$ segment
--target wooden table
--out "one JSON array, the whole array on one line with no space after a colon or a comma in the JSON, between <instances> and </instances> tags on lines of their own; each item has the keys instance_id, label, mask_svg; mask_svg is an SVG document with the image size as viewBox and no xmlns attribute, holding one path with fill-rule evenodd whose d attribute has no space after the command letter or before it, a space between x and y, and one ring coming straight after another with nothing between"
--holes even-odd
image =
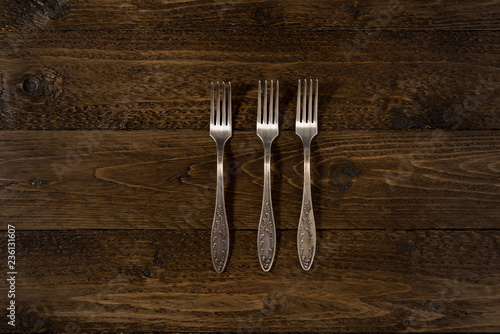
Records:
<instances>
[{"instance_id":1,"label":"wooden table","mask_svg":"<svg viewBox=\"0 0 500 334\"><path fill-rule=\"evenodd\" d=\"M0 332L261 331L500 331L500 193L499 189L500 155L500 2L487 0L437 1L388 0L253 1L233 0L195 1L151 0L0 0L0 215L3 234L10 223L16 229L16 328L7 325L7 283L2 291ZM208 134L209 82L232 81L234 135L226 147L226 198L231 230L231 253L226 272L216 275L210 260L209 238L215 195L215 145ZM297 79L320 79L320 131L312 146L312 188L318 234L318 251L312 271L300 270L295 242L302 192L302 145L294 130ZM255 133L257 81L280 79L281 132L272 149L272 188L278 232L276 264L268 274L260 270L256 246L263 182L263 148ZM2 275L7 274L7 238L1 238Z\"/></svg>"}]
</instances>

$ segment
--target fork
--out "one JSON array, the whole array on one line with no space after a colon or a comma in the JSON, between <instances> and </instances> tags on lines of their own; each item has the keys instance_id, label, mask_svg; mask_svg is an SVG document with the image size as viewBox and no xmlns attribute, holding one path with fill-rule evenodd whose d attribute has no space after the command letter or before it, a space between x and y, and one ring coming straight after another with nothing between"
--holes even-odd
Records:
<instances>
[{"instance_id":1,"label":"fork","mask_svg":"<svg viewBox=\"0 0 500 334\"><path fill-rule=\"evenodd\" d=\"M312 139L318 132L318 80L316 80L316 85L313 110L313 84L311 78L308 93L307 88L307 80L304 80L304 87L302 96L303 102L301 108L301 80L298 81L297 108L296 121L296 133L302 140L304 148L304 177L303 194L301 212L298 229L297 242L299 257L301 265L304 270L309 270L313 262L316 248L316 231L312 203L311 192L310 169L310 148ZM309 98L307 104L307 96Z\"/></svg>"},{"instance_id":2,"label":"fork","mask_svg":"<svg viewBox=\"0 0 500 334\"><path fill-rule=\"evenodd\" d=\"M273 140L278 136L278 117L279 87L279 81L276 81L276 95L273 94L274 83L271 80L269 99L269 106L267 99L268 86L266 79L265 83L264 95L263 112L262 113L261 92L261 81L259 81L258 88L257 128L257 134L263 142L264 150L264 185L262 206L260 219L258 229L258 236L257 240L259 260L262 268L266 272L270 270L273 263L276 246L276 239L275 222L273 212L271 196L270 168L271 160L271 148ZM275 103L273 106L273 99Z\"/></svg>"},{"instance_id":3,"label":"fork","mask_svg":"<svg viewBox=\"0 0 500 334\"><path fill-rule=\"evenodd\" d=\"M217 93L216 109L214 106L214 85L212 81L211 86L211 103L210 126L210 135L216 143L217 149L217 177L216 200L215 210L211 234L211 254L214 267L217 273L221 273L225 268L228 256L229 248L229 230L226 213L224 198L223 171L223 152L225 143L232 136L231 105L231 82L228 83L228 97L226 106L226 83L222 83L223 98L221 103L220 89L220 85L217 81Z\"/></svg>"}]
</instances>

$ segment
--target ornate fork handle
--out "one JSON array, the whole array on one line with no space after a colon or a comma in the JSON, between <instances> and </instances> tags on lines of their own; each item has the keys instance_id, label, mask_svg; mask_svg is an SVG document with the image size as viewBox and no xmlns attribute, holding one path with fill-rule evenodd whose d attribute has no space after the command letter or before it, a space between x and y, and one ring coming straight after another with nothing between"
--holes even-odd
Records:
<instances>
[{"instance_id":1,"label":"ornate fork handle","mask_svg":"<svg viewBox=\"0 0 500 334\"><path fill-rule=\"evenodd\" d=\"M259 261L264 271L269 271L272 265L274 258L276 246L276 236L275 223L272 205L270 177L270 168L271 142L264 146L264 185L262 206L260 220L258 228L258 243Z\"/></svg>"},{"instance_id":2,"label":"ornate fork handle","mask_svg":"<svg viewBox=\"0 0 500 334\"><path fill-rule=\"evenodd\" d=\"M304 180L303 193L302 206L298 230L298 247L300 262L303 269L308 270L310 269L314 258L316 247L316 231L312 203L311 193L310 170L310 142L304 144Z\"/></svg>"},{"instance_id":3,"label":"ornate fork handle","mask_svg":"<svg viewBox=\"0 0 500 334\"><path fill-rule=\"evenodd\" d=\"M220 273L224 270L227 260L229 249L229 231L226 213L224 198L223 169L223 151L224 145L217 144L217 179L216 200L215 211L211 234L211 252L214 266L216 271Z\"/></svg>"}]
</instances>

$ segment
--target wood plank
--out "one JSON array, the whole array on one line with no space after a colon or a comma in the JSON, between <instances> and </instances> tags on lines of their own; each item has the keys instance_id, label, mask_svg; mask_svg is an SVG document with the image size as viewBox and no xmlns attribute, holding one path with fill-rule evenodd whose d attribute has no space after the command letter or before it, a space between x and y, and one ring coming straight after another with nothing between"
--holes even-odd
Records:
<instances>
[{"instance_id":1,"label":"wood plank","mask_svg":"<svg viewBox=\"0 0 500 334\"><path fill-rule=\"evenodd\" d=\"M336 332L341 331L487 331L498 332L500 328L500 256L500 231L319 231L317 258L310 272L301 271L296 253L296 235L294 231L279 231L277 258L271 273L262 272L253 250L256 231L238 231L234 233L232 252L227 271L219 275L213 270L210 258L207 230L201 231L17 231L18 268L17 296L19 323L17 331L59 332L202 331L270 331L275 332L308 331ZM0 331L12 331L3 320L0 324ZM4 319L6 310L2 308L0 314Z\"/></svg>"},{"instance_id":2,"label":"wood plank","mask_svg":"<svg viewBox=\"0 0 500 334\"><path fill-rule=\"evenodd\" d=\"M202 31L247 30L252 34L267 29L325 31L363 29L374 31L381 29L430 30L498 30L500 18L498 1L478 0L466 0L455 2L426 0L417 2L409 0L321 1L306 3L296 0L264 1L222 0L210 2L197 0L181 1L136 0L125 2L118 0L96 0L78 1L62 0L37 2L0 0L0 27L8 31L16 30L107 31L115 30L138 32L146 30L160 32L177 31Z\"/></svg>"},{"instance_id":3,"label":"wood plank","mask_svg":"<svg viewBox=\"0 0 500 334\"><path fill-rule=\"evenodd\" d=\"M0 214L4 223L14 224L20 229L205 229L211 227L215 194L215 144L206 131L161 132L157 131L2 131L0 135ZM500 212L500 187L498 183L500 170L500 134L496 131L462 132L431 131L406 132L350 131L346 132L320 132L312 146L312 186L316 224L319 229L486 229L498 227ZM256 229L261 207L263 175L262 144L254 132L235 132L226 148L226 202L231 229ZM272 181L274 211L279 229L295 229L300 212L302 193L302 143L293 132L282 132L273 146Z\"/></svg>"},{"instance_id":4,"label":"wood plank","mask_svg":"<svg viewBox=\"0 0 500 334\"><path fill-rule=\"evenodd\" d=\"M42 130L77 129L182 129L205 130L209 127L206 121L209 105L210 80L231 80L233 85L234 129L253 131L256 109L257 83L259 79L279 79L281 91L282 130L294 130L297 78L318 78L320 83L319 105L321 117L320 131L376 129L380 130L423 129L483 130L500 128L498 108L500 104L500 66L488 56L476 57L486 63L478 66L468 59L456 62L426 61L393 62L373 59L366 63L338 61L322 61L290 59L284 63L275 63L271 54L266 54L267 60L256 64L249 62L255 53L243 53L244 59L220 61L187 60L181 54L179 60L120 60L115 58L92 60L61 56L8 60L0 60L0 129L38 129ZM386 45L381 53L388 54Z\"/></svg>"},{"instance_id":5,"label":"wood plank","mask_svg":"<svg viewBox=\"0 0 500 334\"><path fill-rule=\"evenodd\" d=\"M307 5L295 0L267 2L234 0L211 3L200 1L183 1L169 2L136 0L128 3L119 0L72 2L62 0L40 3L0 0L0 15L0 129L206 129L206 124L200 117L206 113L208 102L208 81L232 80L235 90L235 128L241 130L253 130L252 116L255 111L256 82L260 79L279 79L282 83L282 107L293 110L296 79L307 77L319 78L321 82L321 109L324 116L320 130L395 129L425 128L478 130L500 128L497 107L500 103L499 40L500 4L496 1L463 1L459 3L427 1L322 1ZM293 129L293 120L287 118L282 129Z\"/></svg>"},{"instance_id":6,"label":"wood plank","mask_svg":"<svg viewBox=\"0 0 500 334\"><path fill-rule=\"evenodd\" d=\"M376 62L387 63L408 62L467 63L478 65L498 67L499 31L432 31L382 30L370 33L369 31L336 31L301 30L283 31L274 29L269 32L252 35L247 31L225 31L217 33L203 32L185 32L171 31L160 35L155 31L145 32L119 31L49 32L27 31L0 33L0 57L6 59L39 60L46 57L79 59L79 61L92 60L132 60L181 61L189 64L195 62L217 62L228 61L247 64L247 66L257 66L261 63L276 64L294 64L298 62L334 62L347 63L352 62L369 63Z\"/></svg>"}]
</instances>

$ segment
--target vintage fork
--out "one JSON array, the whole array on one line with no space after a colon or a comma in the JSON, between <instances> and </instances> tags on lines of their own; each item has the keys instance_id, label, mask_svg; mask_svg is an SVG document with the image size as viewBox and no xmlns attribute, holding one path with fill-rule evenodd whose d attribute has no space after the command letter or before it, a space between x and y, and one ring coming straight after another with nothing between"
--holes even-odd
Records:
<instances>
[{"instance_id":1,"label":"vintage fork","mask_svg":"<svg viewBox=\"0 0 500 334\"><path fill-rule=\"evenodd\" d=\"M215 211L211 234L211 251L212 259L215 270L219 273L223 272L227 261L229 250L229 230L226 213L224 198L223 171L223 152L225 143L232 136L231 105L231 82L228 83L228 89L227 106L226 103L226 83L222 83L223 98L221 102L220 89L220 85L217 81L217 96L216 107L214 107L214 85L212 81L211 86L211 103L210 126L210 136L215 140L217 147L217 182Z\"/></svg>"},{"instance_id":2,"label":"vintage fork","mask_svg":"<svg viewBox=\"0 0 500 334\"><path fill-rule=\"evenodd\" d=\"M271 148L273 140L277 137L279 132L278 125L279 81L276 81L276 93L273 95L273 81L271 81L269 99L269 106L267 99L267 81L265 81L263 111L262 113L261 92L261 83L259 80L258 90L257 127L257 134L263 142L264 150L264 187L261 214L258 229L258 237L257 239L259 260L263 271L269 271L273 263L276 246L276 237L275 222L273 212L271 196L270 168L271 160Z\"/></svg>"},{"instance_id":3,"label":"vintage fork","mask_svg":"<svg viewBox=\"0 0 500 334\"><path fill-rule=\"evenodd\" d=\"M310 149L312 138L318 133L318 80L316 80L316 85L313 110L313 83L310 79L309 92L307 92L307 80L304 80L303 101L301 108L301 82L299 79L298 84L297 104L296 127L296 133L302 140L304 148L304 176L303 195L301 212L298 229L297 242L299 257L301 265L304 270L309 270L313 262L316 248L316 231L312 203L311 192L310 169Z\"/></svg>"}]
</instances>

